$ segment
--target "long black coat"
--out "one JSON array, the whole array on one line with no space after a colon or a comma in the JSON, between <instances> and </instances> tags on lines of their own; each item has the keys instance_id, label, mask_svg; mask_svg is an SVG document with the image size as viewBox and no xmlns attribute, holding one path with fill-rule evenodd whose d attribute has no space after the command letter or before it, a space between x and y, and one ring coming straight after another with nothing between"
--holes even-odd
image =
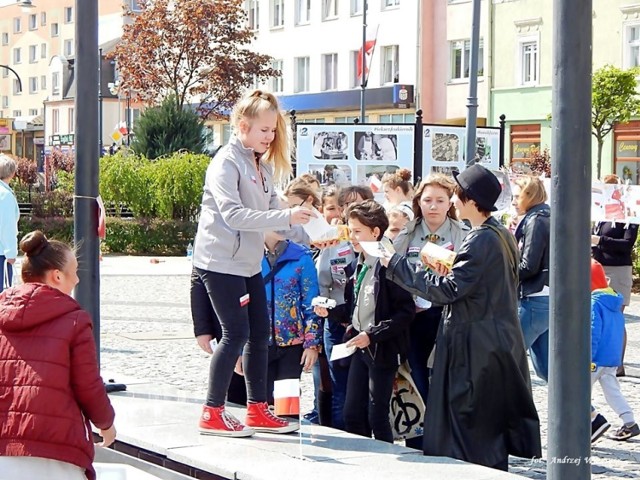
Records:
<instances>
[{"instance_id":1,"label":"long black coat","mask_svg":"<svg viewBox=\"0 0 640 480\"><path fill-rule=\"evenodd\" d=\"M539 419L532 399L530 377L517 310L517 279L507 252L507 244L518 262L517 247L509 232L491 217L483 226L472 229L465 239L456 257L451 274L444 277L425 272L418 275L403 257L394 255L387 270L387 277L412 293L419 295L438 305L447 305L436 343L436 355L425 420L424 455L445 456L487 466L494 466L507 461L509 454L529 458L541 456L541 445ZM487 224L501 230L505 243Z\"/></svg>"}]
</instances>

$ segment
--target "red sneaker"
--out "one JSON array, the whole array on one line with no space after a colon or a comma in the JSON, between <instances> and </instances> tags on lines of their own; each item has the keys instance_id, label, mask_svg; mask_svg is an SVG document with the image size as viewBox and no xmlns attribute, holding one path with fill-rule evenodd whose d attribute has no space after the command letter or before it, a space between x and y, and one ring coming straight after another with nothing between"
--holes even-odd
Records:
<instances>
[{"instance_id":1,"label":"red sneaker","mask_svg":"<svg viewBox=\"0 0 640 480\"><path fill-rule=\"evenodd\" d=\"M255 430L244 425L230 413L226 411L224 406L218 407L211 407L204 404L202 414L199 423L200 434L233 437L248 437L254 435Z\"/></svg>"},{"instance_id":2,"label":"red sneaker","mask_svg":"<svg viewBox=\"0 0 640 480\"><path fill-rule=\"evenodd\" d=\"M294 422L290 422L276 416L270 411L266 402L261 403L249 403L247 406L247 413L245 421L246 425L258 432L283 433L288 433L297 431L299 428L299 424Z\"/></svg>"}]
</instances>

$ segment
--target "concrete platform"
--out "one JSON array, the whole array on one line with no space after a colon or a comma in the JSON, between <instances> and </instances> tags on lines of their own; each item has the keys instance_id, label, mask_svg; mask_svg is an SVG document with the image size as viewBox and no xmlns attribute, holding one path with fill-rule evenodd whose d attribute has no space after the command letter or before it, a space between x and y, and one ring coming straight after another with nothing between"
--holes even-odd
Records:
<instances>
[{"instance_id":1,"label":"concrete platform","mask_svg":"<svg viewBox=\"0 0 640 480\"><path fill-rule=\"evenodd\" d=\"M311 478L315 480L331 480L360 477L369 480L396 478L423 478L448 480L460 478L472 478L478 480L514 480L523 477L447 458L422 456L422 452L398 445L393 445L310 424L303 424L299 433L284 435L258 434L250 438L236 439L199 435L197 428L201 402L194 399L183 399L168 394L166 390L162 393L151 393L152 387L144 384L128 385L134 391L111 394L110 398L116 411L116 426L118 433L116 450L192 477L206 479L272 480ZM244 409L229 407L230 411L242 419L244 415ZM109 452L98 452L98 461Z\"/></svg>"}]
</instances>

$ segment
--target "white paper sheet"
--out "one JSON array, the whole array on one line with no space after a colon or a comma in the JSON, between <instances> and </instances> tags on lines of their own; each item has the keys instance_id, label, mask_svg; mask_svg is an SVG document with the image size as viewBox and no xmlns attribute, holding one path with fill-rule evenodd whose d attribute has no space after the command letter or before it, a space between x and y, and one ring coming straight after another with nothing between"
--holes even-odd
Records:
<instances>
[{"instance_id":1,"label":"white paper sheet","mask_svg":"<svg viewBox=\"0 0 640 480\"><path fill-rule=\"evenodd\" d=\"M325 239L330 239L337 236L338 229L334 226L329 225L321 213L317 209L313 208L313 211L316 217L311 217L308 223L301 225L312 241L317 241Z\"/></svg>"},{"instance_id":2,"label":"white paper sheet","mask_svg":"<svg viewBox=\"0 0 640 480\"><path fill-rule=\"evenodd\" d=\"M331 354L330 361L334 361L351 356L356 350L358 348L354 346L348 348L345 343L342 344L338 344L333 346L332 352Z\"/></svg>"},{"instance_id":3,"label":"white paper sheet","mask_svg":"<svg viewBox=\"0 0 640 480\"><path fill-rule=\"evenodd\" d=\"M363 249L368 255L379 258L390 257L396 252L390 240L384 237L381 241L377 242L359 242Z\"/></svg>"}]
</instances>

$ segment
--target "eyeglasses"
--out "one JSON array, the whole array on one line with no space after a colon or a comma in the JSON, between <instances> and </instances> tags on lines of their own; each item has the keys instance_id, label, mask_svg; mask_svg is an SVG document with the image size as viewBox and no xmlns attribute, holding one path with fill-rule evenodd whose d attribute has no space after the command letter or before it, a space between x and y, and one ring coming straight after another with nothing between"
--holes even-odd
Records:
<instances>
[{"instance_id":1,"label":"eyeglasses","mask_svg":"<svg viewBox=\"0 0 640 480\"><path fill-rule=\"evenodd\" d=\"M302 201L298 204L290 205L290 209L291 208L301 207L305 202L305 200Z\"/></svg>"}]
</instances>

